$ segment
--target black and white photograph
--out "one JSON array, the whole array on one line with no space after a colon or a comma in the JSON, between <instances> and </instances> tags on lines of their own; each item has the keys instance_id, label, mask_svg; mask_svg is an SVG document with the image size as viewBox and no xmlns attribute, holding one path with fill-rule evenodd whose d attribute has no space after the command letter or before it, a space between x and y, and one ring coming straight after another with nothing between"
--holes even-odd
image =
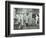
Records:
<instances>
[{"instance_id":1,"label":"black and white photograph","mask_svg":"<svg viewBox=\"0 0 46 38\"><path fill-rule=\"evenodd\" d=\"M14 10L14 30L18 30L29 29L39 29L39 9L26 8L14 8L15 12Z\"/></svg>"},{"instance_id":2,"label":"black and white photograph","mask_svg":"<svg viewBox=\"0 0 46 38\"><path fill-rule=\"evenodd\" d=\"M5 23L5 32L6 32L5 36L8 37L21 36L25 35L23 36L33 35L44 35L44 11L45 7L44 9L44 3L40 3L28 2L19 2L9 1L4 2L6 3L5 6L6 7L5 10L6 11L5 14L5 20L6 18Z\"/></svg>"}]
</instances>

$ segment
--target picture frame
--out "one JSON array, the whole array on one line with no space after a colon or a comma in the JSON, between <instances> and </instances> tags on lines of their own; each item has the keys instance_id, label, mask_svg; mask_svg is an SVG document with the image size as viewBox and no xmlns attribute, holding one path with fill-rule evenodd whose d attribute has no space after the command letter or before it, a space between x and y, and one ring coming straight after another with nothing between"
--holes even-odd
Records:
<instances>
[{"instance_id":1,"label":"picture frame","mask_svg":"<svg viewBox=\"0 0 46 38\"><path fill-rule=\"evenodd\" d=\"M5 1L5 37L16 37L16 36L32 36L32 35L44 35L45 34L45 4L44 3L35 3L35 2L17 2L17 1ZM39 22L38 24L39 25L39 28L37 26L34 25L35 27L33 27L31 26L31 27L30 26L28 27L26 22L24 22L24 20L21 19L22 21L21 23L23 25L23 27L21 27L21 29L19 29L19 27L17 29L16 26L13 25L13 21L12 21L14 17L13 13L15 14L16 13L17 16L17 13L18 13L18 16L20 16L21 15L23 17L22 15L25 14L25 11L26 11L26 13L28 12L30 14L29 12L31 12L32 9L32 12L35 12L33 14L31 13L31 15L34 15L32 18L30 17L31 19L34 18L34 16L35 16L36 19L36 14L40 18L40 22L38 21L37 22ZM15 10L17 10L17 12L15 12ZM25 26L23 24L26 24ZM30 28L30 29L27 29L27 28ZM38 28L36 29L36 27ZM32 28L34 29L32 30ZM15 10L12 10L15 9ZM15 29L14 29L15 26ZM25 28L22 28L25 27ZM40 11L39 10L40 9ZM19 13L18 12L19 11ZM37 12L39 12L37 13ZM19 14L21 14L19 15ZM16 22L16 21L14 20ZM24 30L24 29L26 29ZM27 11L28 10L28 11ZM29 10L30 10L30 11ZM13 11L14 11L14 12ZM24 12L23 11L24 11ZM15 12L15 13L14 12ZM35 14L35 15L34 14ZM37 14L38 14L38 15ZM25 16L24 16L25 17ZM19 18L19 17L18 18ZM24 22L24 23L23 22ZM30 23L30 22L29 23ZM31 22L32 23L32 22ZM41 31L40 31L41 30Z\"/></svg>"}]
</instances>

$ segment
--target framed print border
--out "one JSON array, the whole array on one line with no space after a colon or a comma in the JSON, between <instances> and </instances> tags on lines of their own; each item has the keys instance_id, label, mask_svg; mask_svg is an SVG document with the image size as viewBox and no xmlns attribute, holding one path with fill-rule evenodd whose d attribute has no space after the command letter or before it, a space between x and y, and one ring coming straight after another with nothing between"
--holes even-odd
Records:
<instances>
[{"instance_id":1,"label":"framed print border","mask_svg":"<svg viewBox=\"0 0 46 38\"><path fill-rule=\"evenodd\" d=\"M45 33L45 4L44 3L40 3L30 2L23 2L11 1L5 1L5 37L12 37L19 36L23 36L36 35L44 35ZM23 33L19 34L10 34L10 4L14 4L27 5L33 5L42 6L42 16L43 14L42 19L43 22L42 23L42 32L34 33L25 33L21 34Z\"/></svg>"}]
</instances>

